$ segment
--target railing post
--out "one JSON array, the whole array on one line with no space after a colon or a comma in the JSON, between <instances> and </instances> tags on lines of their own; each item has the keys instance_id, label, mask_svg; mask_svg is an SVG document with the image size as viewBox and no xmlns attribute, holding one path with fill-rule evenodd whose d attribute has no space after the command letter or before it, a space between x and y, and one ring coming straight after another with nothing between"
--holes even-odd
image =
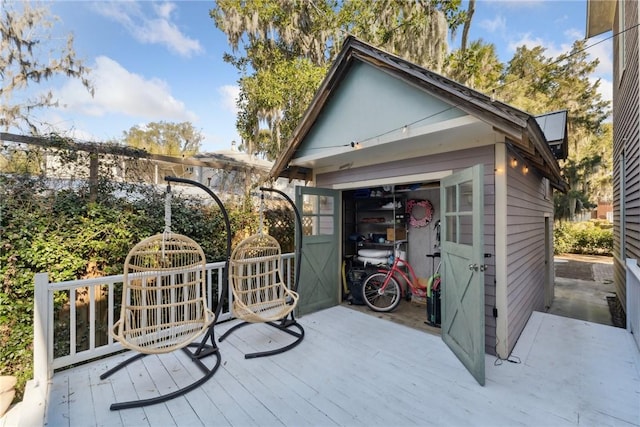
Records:
<instances>
[{"instance_id":1,"label":"railing post","mask_svg":"<svg viewBox=\"0 0 640 427\"><path fill-rule=\"evenodd\" d=\"M626 258L626 307L627 331L633 334L638 349L640 349L640 271L636 259Z\"/></svg>"},{"instance_id":2,"label":"railing post","mask_svg":"<svg viewBox=\"0 0 640 427\"><path fill-rule=\"evenodd\" d=\"M34 379L41 384L46 384L48 380L52 377L51 361L49 359L52 352L49 345L49 319L50 321L48 290L48 273L38 273L35 275L34 304L34 342L33 340L34 358Z\"/></svg>"}]
</instances>

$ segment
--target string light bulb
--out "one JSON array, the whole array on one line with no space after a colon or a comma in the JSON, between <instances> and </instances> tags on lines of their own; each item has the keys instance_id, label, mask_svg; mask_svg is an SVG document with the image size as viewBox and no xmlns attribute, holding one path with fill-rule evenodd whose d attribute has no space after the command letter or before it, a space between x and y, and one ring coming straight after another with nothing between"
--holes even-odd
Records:
<instances>
[{"instance_id":1,"label":"string light bulb","mask_svg":"<svg viewBox=\"0 0 640 427\"><path fill-rule=\"evenodd\" d=\"M518 164L518 160L514 157L513 159L512 157L511 164L512 168L516 168Z\"/></svg>"}]
</instances>

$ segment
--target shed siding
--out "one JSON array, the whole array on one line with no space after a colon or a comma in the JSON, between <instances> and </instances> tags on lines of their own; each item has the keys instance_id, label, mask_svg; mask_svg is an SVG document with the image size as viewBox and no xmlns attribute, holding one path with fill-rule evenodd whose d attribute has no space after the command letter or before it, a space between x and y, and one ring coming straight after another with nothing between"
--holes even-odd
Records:
<instances>
[{"instance_id":1,"label":"shed siding","mask_svg":"<svg viewBox=\"0 0 640 427\"><path fill-rule=\"evenodd\" d=\"M484 164L485 230L485 254L492 254L484 260L488 268L485 272L485 351L489 354L496 355L496 322L493 316L493 308L495 304L495 203L494 175L495 148L491 145L465 150L414 158L371 166L327 173L316 176L317 187L330 188L334 185L372 179L397 177L400 183L403 176L449 170L456 172L480 163Z\"/></svg>"},{"instance_id":2,"label":"shed siding","mask_svg":"<svg viewBox=\"0 0 640 427\"><path fill-rule=\"evenodd\" d=\"M545 190L542 178L533 172L531 167L527 173L523 172L521 163L515 168L507 166L507 263L507 294L508 352L510 353L533 311L544 311L545 273L545 215L553 214L553 201L551 197L545 198Z\"/></svg>"},{"instance_id":3,"label":"shed siding","mask_svg":"<svg viewBox=\"0 0 640 427\"><path fill-rule=\"evenodd\" d=\"M638 26L638 1L625 1L625 27L628 28L623 37L616 37L614 41L614 64L619 65L620 51L624 50L626 68L614 67L613 121L614 137L613 164L614 266L614 282L617 295L625 309L626 293L626 277L625 258L640 259L640 133L639 125L640 115L638 99L639 95L640 77L638 71L639 61ZM616 33L621 19L617 10L613 29ZM622 234L625 238L624 249L621 238ZM624 155L624 170L622 161ZM624 218L620 212L624 212Z\"/></svg>"},{"instance_id":4,"label":"shed siding","mask_svg":"<svg viewBox=\"0 0 640 427\"><path fill-rule=\"evenodd\" d=\"M376 135L385 134L391 129L396 129L408 124L416 122L422 125L439 122L466 115L462 110L455 108L433 96L415 88L415 87L368 64L356 62L340 84L339 90L333 89L332 97L325 105L322 112L295 155L296 158L316 154L323 148L331 148L342 145L347 145L352 141L364 141Z\"/></svg>"}]
</instances>

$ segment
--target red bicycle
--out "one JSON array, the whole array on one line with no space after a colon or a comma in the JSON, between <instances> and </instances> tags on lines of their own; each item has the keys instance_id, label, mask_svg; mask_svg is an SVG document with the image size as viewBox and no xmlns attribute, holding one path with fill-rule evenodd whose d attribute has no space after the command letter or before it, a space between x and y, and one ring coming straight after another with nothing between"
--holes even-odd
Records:
<instances>
[{"instance_id":1,"label":"red bicycle","mask_svg":"<svg viewBox=\"0 0 640 427\"><path fill-rule=\"evenodd\" d=\"M368 276L365 280L362 287L363 299L368 307L373 311L382 312L388 312L393 311L397 307L404 296L409 296L393 275L397 274L404 279L411 291L411 295L415 295L423 298L427 296L428 285L420 283L413 268L408 261L396 255L390 268L381 268L376 272ZM408 274L403 270L403 266L407 266ZM433 277L432 280L440 280L439 277ZM401 253L398 249L395 254Z\"/></svg>"}]
</instances>

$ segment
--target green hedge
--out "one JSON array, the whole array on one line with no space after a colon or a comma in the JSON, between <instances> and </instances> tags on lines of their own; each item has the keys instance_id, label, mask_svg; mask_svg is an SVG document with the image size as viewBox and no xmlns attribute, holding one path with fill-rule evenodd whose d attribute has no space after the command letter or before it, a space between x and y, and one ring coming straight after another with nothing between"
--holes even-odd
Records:
<instances>
[{"instance_id":1,"label":"green hedge","mask_svg":"<svg viewBox=\"0 0 640 427\"><path fill-rule=\"evenodd\" d=\"M585 222L560 222L555 224L554 229L554 250L556 254L571 253L578 254L601 255L611 256L613 248L613 232L611 224L603 221L589 221Z\"/></svg>"}]
</instances>

